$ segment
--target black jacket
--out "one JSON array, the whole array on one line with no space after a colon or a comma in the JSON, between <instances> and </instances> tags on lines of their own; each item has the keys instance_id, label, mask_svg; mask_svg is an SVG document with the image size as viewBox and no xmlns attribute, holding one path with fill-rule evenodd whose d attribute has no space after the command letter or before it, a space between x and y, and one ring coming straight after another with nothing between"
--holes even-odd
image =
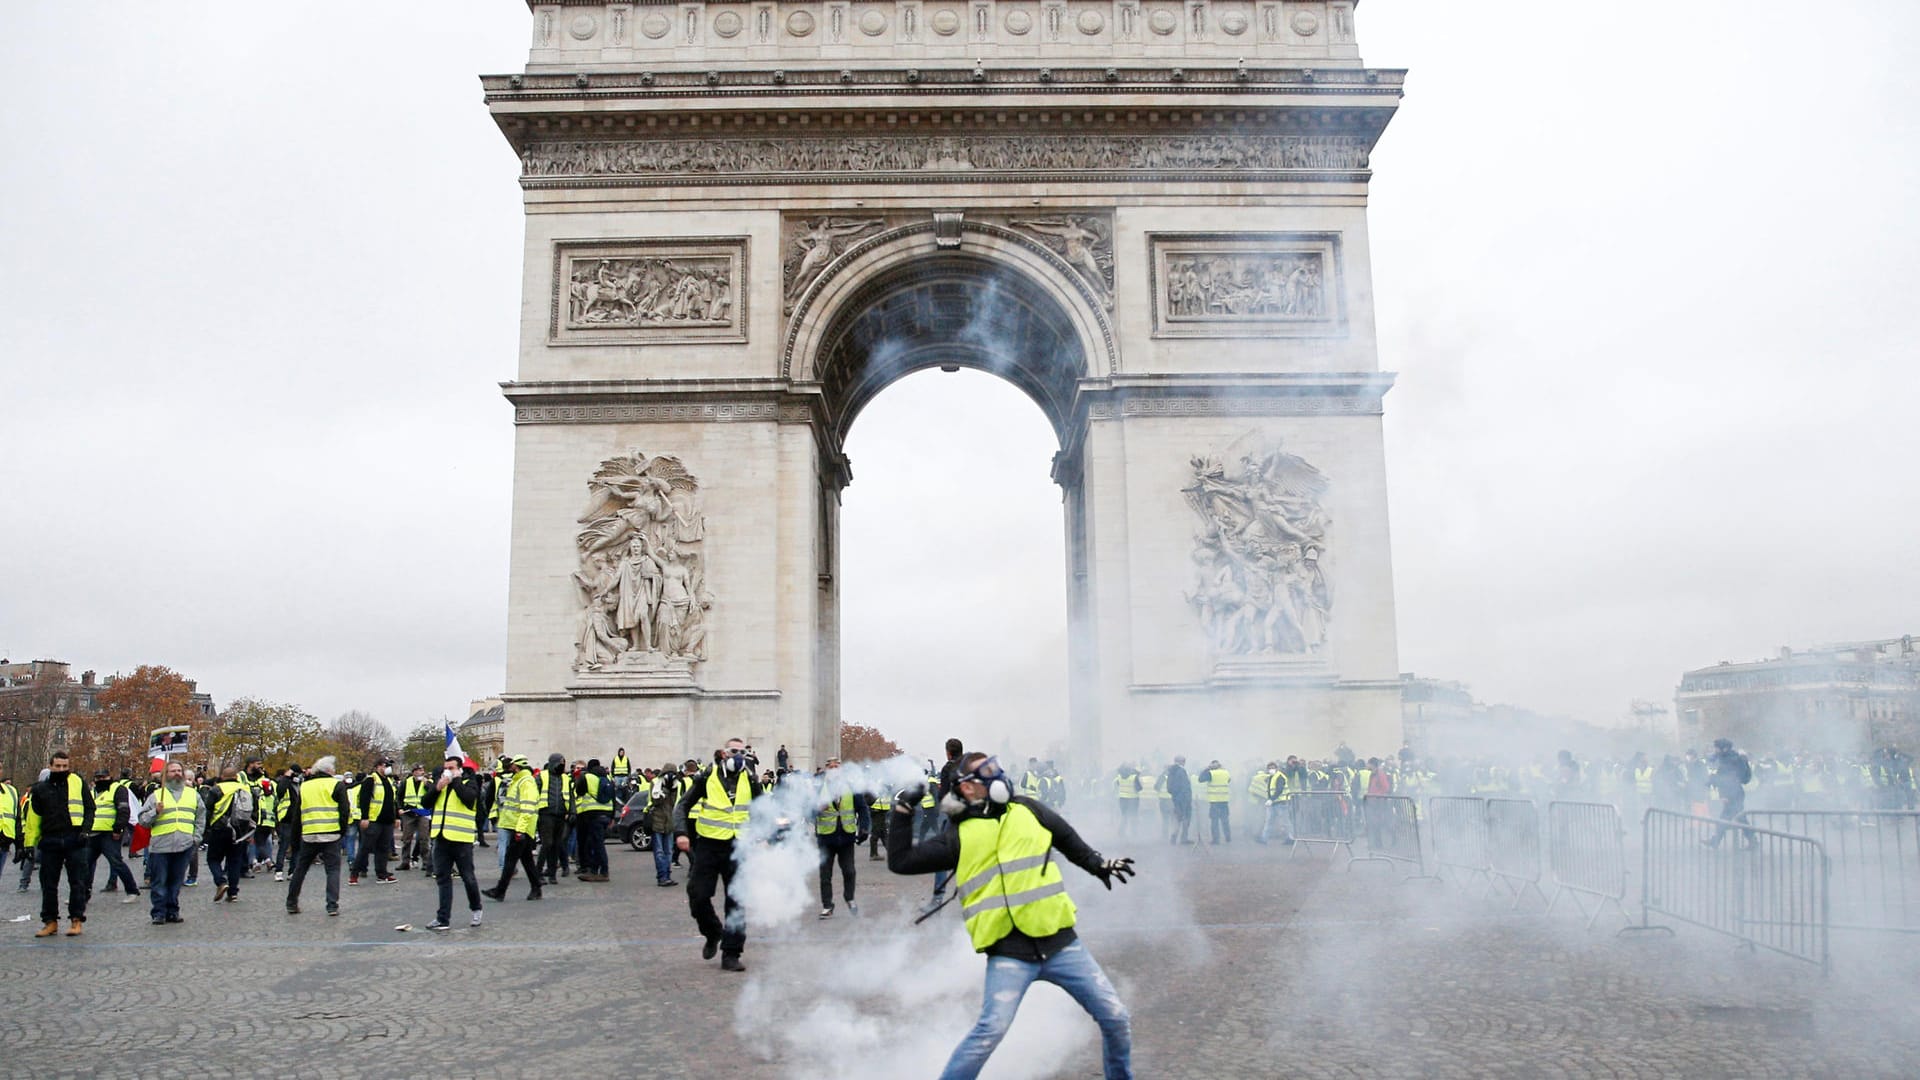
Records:
<instances>
[{"instance_id":1,"label":"black jacket","mask_svg":"<svg viewBox=\"0 0 1920 1080\"><path fill-rule=\"evenodd\" d=\"M911 828L889 829L888 869L897 874L922 874L958 870L960 852L959 823L976 817L995 818L1005 813L1005 807L989 803L983 808L969 808L953 819L956 828L944 830L915 845ZM1053 838L1053 847L1063 858L1091 874L1099 874L1105 861L1102 855L1090 847L1054 809L1028 796L1015 796L1011 802L1029 809ZM1015 930L985 950L986 954L1032 962L1041 962L1078 940L1073 927L1069 927L1045 938L1035 939Z\"/></svg>"},{"instance_id":2,"label":"black jacket","mask_svg":"<svg viewBox=\"0 0 1920 1080\"><path fill-rule=\"evenodd\" d=\"M69 777L75 774L50 774L47 779L36 782L28 791L28 800L41 821L39 835L42 843L48 839L65 837L73 833L87 834L91 831L94 818L94 805L91 786L82 778L81 785L84 808L83 820L74 823L69 816ZM25 815L21 813L23 823Z\"/></svg>"},{"instance_id":3,"label":"black jacket","mask_svg":"<svg viewBox=\"0 0 1920 1080\"><path fill-rule=\"evenodd\" d=\"M355 820L366 820L381 824L391 824L397 819L398 793L390 779L377 773L370 773L356 784L355 805ZM373 788L376 783L385 787L384 802L378 814L370 814Z\"/></svg>"}]
</instances>

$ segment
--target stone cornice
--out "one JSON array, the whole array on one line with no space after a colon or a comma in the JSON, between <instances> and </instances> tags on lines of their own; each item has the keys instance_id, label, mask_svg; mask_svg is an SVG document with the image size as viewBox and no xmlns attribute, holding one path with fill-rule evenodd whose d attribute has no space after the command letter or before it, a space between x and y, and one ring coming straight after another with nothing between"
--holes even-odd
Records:
<instances>
[{"instance_id":1,"label":"stone cornice","mask_svg":"<svg viewBox=\"0 0 1920 1080\"><path fill-rule=\"evenodd\" d=\"M633 423L638 422L768 422L825 424L824 406L817 388L797 388L785 380L705 380L639 381L628 380L512 382L500 383L504 395L515 406L515 424Z\"/></svg>"},{"instance_id":2,"label":"stone cornice","mask_svg":"<svg viewBox=\"0 0 1920 1080\"><path fill-rule=\"evenodd\" d=\"M1230 92L1234 94L1381 98L1389 106L1402 96L1406 69L1336 68L1224 65L1216 61L1144 63L1137 60L1090 65L1023 62L988 67L967 60L900 61L885 67L851 67L829 62L819 66L709 66L693 64L650 70L618 69L480 76L488 104L561 101L595 102L613 98L731 97L776 95L849 97L867 93L910 93L914 95L1089 92L1109 95Z\"/></svg>"}]
</instances>

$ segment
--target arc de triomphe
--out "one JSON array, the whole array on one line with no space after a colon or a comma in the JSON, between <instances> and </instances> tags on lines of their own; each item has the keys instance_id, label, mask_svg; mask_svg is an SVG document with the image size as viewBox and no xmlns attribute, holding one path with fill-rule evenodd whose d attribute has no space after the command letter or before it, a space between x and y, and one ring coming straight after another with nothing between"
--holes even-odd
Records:
<instances>
[{"instance_id":1,"label":"arc de triomphe","mask_svg":"<svg viewBox=\"0 0 1920 1080\"><path fill-rule=\"evenodd\" d=\"M1378 371L1365 212L1369 152L1397 107L1403 72L1365 67L1355 44L1353 2L1307 0L736 0L729 2L530 4L533 43L525 72L483 79L490 112L522 160L526 223L519 378L504 387L517 423L506 700L509 751L603 756L621 744L641 763L701 756L733 734L815 764L838 747L838 497L852 477L842 440L864 405L894 379L927 366L971 366L1004 376L1040 404L1060 438L1051 473L1063 492L1069 598L1071 735L1078 769L1164 748L1394 747L1401 724L1380 413L1392 376Z\"/></svg>"}]
</instances>

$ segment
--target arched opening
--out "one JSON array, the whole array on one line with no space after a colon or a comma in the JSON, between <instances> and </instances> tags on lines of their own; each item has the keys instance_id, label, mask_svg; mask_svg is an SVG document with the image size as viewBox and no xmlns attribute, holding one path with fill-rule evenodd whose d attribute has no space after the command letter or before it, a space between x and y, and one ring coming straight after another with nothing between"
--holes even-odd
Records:
<instances>
[{"instance_id":1,"label":"arched opening","mask_svg":"<svg viewBox=\"0 0 1920 1080\"><path fill-rule=\"evenodd\" d=\"M875 726L913 753L934 755L948 736L1014 742L1023 753L1042 754L1068 737L1067 594L1060 490L1046 476L1055 434L1035 406L1002 380L964 370L950 374L930 370L902 378L872 400L846 444L860 481L843 492L840 513L841 715L845 723Z\"/></svg>"},{"instance_id":2,"label":"arched opening","mask_svg":"<svg viewBox=\"0 0 1920 1080\"><path fill-rule=\"evenodd\" d=\"M875 395L900 377L922 369L970 367L1001 376L1025 392L1045 413L1058 441L1065 438L1077 382L1088 366L1071 318L1043 285L1022 272L978 256L956 252L918 257L872 277L848 294L822 336L815 370L825 395L835 439L844 439L854 419Z\"/></svg>"},{"instance_id":3,"label":"arched opening","mask_svg":"<svg viewBox=\"0 0 1920 1080\"><path fill-rule=\"evenodd\" d=\"M1071 685L1069 629L1076 606L1071 551L1078 539L1076 481L1049 468L1071 440L1078 386L1089 370L1085 326L1049 280L999 253L931 250L929 245L907 256L878 262L839 286L817 329L808 371L821 387L829 445L842 447L856 483L828 505L830 565L826 567L821 671L843 722L877 726L908 748L925 754L956 733L1017 742L1025 753L1043 753L1067 738ZM896 386L872 420L855 425L882 392Z\"/></svg>"}]
</instances>

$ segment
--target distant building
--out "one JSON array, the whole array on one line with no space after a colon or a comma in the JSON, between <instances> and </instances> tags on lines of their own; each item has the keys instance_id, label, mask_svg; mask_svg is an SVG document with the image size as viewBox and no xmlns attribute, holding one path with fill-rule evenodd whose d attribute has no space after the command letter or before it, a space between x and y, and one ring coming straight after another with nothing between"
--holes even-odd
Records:
<instances>
[{"instance_id":1,"label":"distant building","mask_svg":"<svg viewBox=\"0 0 1920 1080\"><path fill-rule=\"evenodd\" d=\"M113 677L101 681L93 670L83 671L77 681L71 676L71 664L57 660L11 661L0 657L0 721L6 721L3 746L10 767L17 770L34 763L47 748L68 744L70 720L99 712L98 694L113 684ZM201 720L212 722L216 713L212 696L198 691L195 681L186 681L194 708Z\"/></svg>"},{"instance_id":2,"label":"distant building","mask_svg":"<svg viewBox=\"0 0 1920 1080\"><path fill-rule=\"evenodd\" d=\"M1476 706L1469 688L1463 683L1418 677L1410 673L1401 673L1402 693L1403 737L1408 745L1419 752L1431 752L1436 737L1442 740L1472 723Z\"/></svg>"},{"instance_id":3,"label":"distant building","mask_svg":"<svg viewBox=\"0 0 1920 1080\"><path fill-rule=\"evenodd\" d=\"M483 767L490 767L504 751L505 742L504 731L505 709L501 698L494 697L472 701L470 705L468 717L459 727L458 734L470 741L476 757Z\"/></svg>"},{"instance_id":4,"label":"distant building","mask_svg":"<svg viewBox=\"0 0 1920 1080\"><path fill-rule=\"evenodd\" d=\"M1744 663L1725 662L1684 673L1675 696L1675 712L1682 741L1701 745L1723 735L1748 749L1866 752L1879 746L1897 745L1911 751L1920 740L1920 661L1911 637L1822 646L1801 650L1782 648L1776 658Z\"/></svg>"},{"instance_id":5,"label":"distant building","mask_svg":"<svg viewBox=\"0 0 1920 1080\"><path fill-rule=\"evenodd\" d=\"M15 662L0 658L0 716L19 715L46 720L72 714L84 714L98 711L97 694L113 683L113 677L99 681L95 671L85 670L77 681L72 678L70 663L54 660ZM196 681L187 680L191 699L200 717L211 721L216 713L212 696L198 691Z\"/></svg>"}]
</instances>

